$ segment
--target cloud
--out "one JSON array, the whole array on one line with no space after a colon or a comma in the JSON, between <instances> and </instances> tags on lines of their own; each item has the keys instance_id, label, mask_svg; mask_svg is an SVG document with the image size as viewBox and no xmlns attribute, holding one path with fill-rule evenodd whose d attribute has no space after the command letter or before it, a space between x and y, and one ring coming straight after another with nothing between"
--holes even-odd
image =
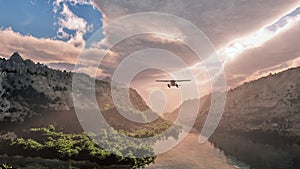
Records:
<instances>
[{"instance_id":1,"label":"cloud","mask_svg":"<svg viewBox=\"0 0 300 169\"><path fill-rule=\"evenodd\" d=\"M38 5L37 4L36 0L30 0L30 4L34 6Z\"/></svg>"},{"instance_id":2,"label":"cloud","mask_svg":"<svg viewBox=\"0 0 300 169\"><path fill-rule=\"evenodd\" d=\"M226 64L225 67L226 74L230 76L229 78L233 80L232 82L229 81L230 85L235 86L245 81L249 81L267 74L271 72L274 72L285 69L291 66L300 66L298 61L300 54L300 50L299 46L300 42L300 20L298 20L293 23L293 25L282 31L276 35L270 40L259 47L253 48L246 50L234 59L233 59ZM233 77L236 76L243 77L243 80L240 80L238 84L235 81L237 80Z\"/></svg>"},{"instance_id":3,"label":"cloud","mask_svg":"<svg viewBox=\"0 0 300 169\"><path fill-rule=\"evenodd\" d=\"M74 71L75 67L75 64L72 64L64 62L54 62L52 63L47 63L47 66L53 69L56 69L70 71Z\"/></svg>"},{"instance_id":4,"label":"cloud","mask_svg":"<svg viewBox=\"0 0 300 169\"><path fill-rule=\"evenodd\" d=\"M84 19L77 16L70 10L67 4L76 5L92 5L92 2L88 0L57 0L53 2L53 9L54 13L58 13L59 10L61 10L60 15L57 19L58 20L56 24L58 25L57 38L60 39L69 39L68 42L76 47L84 47L85 43L85 41L82 37L87 33L93 31L93 24L89 25ZM75 34L69 33L66 31L75 31Z\"/></svg>"},{"instance_id":5,"label":"cloud","mask_svg":"<svg viewBox=\"0 0 300 169\"><path fill-rule=\"evenodd\" d=\"M121 42L114 46L110 51L113 51L113 55L107 55L104 61L104 65L108 67L116 68L119 63L125 58L131 54L135 52L140 51L147 49L161 49L170 52L187 64L185 67L193 65L196 62L200 61L193 51L182 42L180 41L173 41L173 40L157 38L155 34L142 34L144 35L139 35L129 38L125 39ZM174 63L174 65L168 61L159 59L159 55L152 53L149 57L153 58L153 60L157 61L159 60L160 64L168 65L174 68L174 70L184 68ZM151 64L141 60L139 60L139 64Z\"/></svg>"},{"instance_id":6,"label":"cloud","mask_svg":"<svg viewBox=\"0 0 300 169\"><path fill-rule=\"evenodd\" d=\"M63 62L74 63L76 58L80 55L81 49L62 41L44 38L38 38L28 35L24 36L19 33L15 32L10 28L0 29L0 50L1 48L0 55L5 57L9 57L12 53L18 51L24 58L31 59L37 62L41 62L45 63L50 62L56 62L60 61Z\"/></svg>"},{"instance_id":7,"label":"cloud","mask_svg":"<svg viewBox=\"0 0 300 169\"><path fill-rule=\"evenodd\" d=\"M54 0L52 4L53 4L53 12L56 13L58 12L61 7L61 3L62 4L70 3L72 6L79 5L92 5L94 8L94 4L92 0Z\"/></svg>"},{"instance_id":8,"label":"cloud","mask_svg":"<svg viewBox=\"0 0 300 169\"><path fill-rule=\"evenodd\" d=\"M99 78L103 77L107 77L108 75L104 73L103 74L103 70L97 67L81 67L77 69L76 72L79 73L84 73L89 75L93 77Z\"/></svg>"},{"instance_id":9,"label":"cloud","mask_svg":"<svg viewBox=\"0 0 300 169\"><path fill-rule=\"evenodd\" d=\"M180 27L165 27L164 24L156 20L148 20L152 24L139 25L133 22L124 23L108 30L104 27L112 21L126 15L144 12L159 12L172 14L183 18L191 22L207 35L217 50L226 49L226 58L230 53L234 58L226 62L225 71L229 87L234 87L244 82L264 75L267 73L281 70L289 66L298 64L300 62L296 58L300 56L298 48L300 31L297 21L290 21L291 16L284 18L277 22L282 17L292 12L300 3L298 0L254 0L250 1L232 0L225 1L215 0L185 0L187 1L177 0L151 1L147 0L128 0L124 1L114 0L95 0L95 5L101 12L103 16L105 39L101 42L103 46L109 47L111 41L117 37L119 33L129 28L136 32L143 30L147 31L153 28L174 37L179 36L182 31ZM163 37L159 36L147 36L143 35L142 37L132 37L122 42L113 49L115 55L109 58L111 62L102 69L113 74L113 71L122 60L134 51L152 47L159 48L174 52L180 56L191 65L195 64L199 62L190 51L185 49L184 45L179 41L165 41ZM155 71L149 71L142 76L136 79L134 86L139 89L146 99L150 91L148 91L145 82L154 85L151 81L156 78ZM195 72L197 78L207 83L202 86L208 85L206 73ZM267 27L275 23L274 27Z\"/></svg>"},{"instance_id":10,"label":"cloud","mask_svg":"<svg viewBox=\"0 0 300 169\"><path fill-rule=\"evenodd\" d=\"M297 56L299 57L295 59L288 62L289 67L299 67L300 65L300 56Z\"/></svg>"},{"instance_id":11,"label":"cloud","mask_svg":"<svg viewBox=\"0 0 300 169\"><path fill-rule=\"evenodd\" d=\"M218 51L218 54L222 56L225 60L232 59L233 59L246 50L246 49L258 47L262 45L266 42L270 40L276 35L281 33L281 32L286 30L295 25L295 23L299 21L300 19L300 12L294 12L298 10L296 8L296 10L291 13L293 14L287 14L289 15L283 17L276 22L259 30L256 32L240 39L238 39L233 42L226 47Z\"/></svg>"},{"instance_id":12,"label":"cloud","mask_svg":"<svg viewBox=\"0 0 300 169\"><path fill-rule=\"evenodd\" d=\"M233 0L223 1L214 0L210 1L200 0L189 0L185 1L177 0L154 1L142 0L130 0L126 1L110 0L95 0L95 3L102 13L104 18L104 31L106 38L102 41L102 45L109 46L110 41L129 28L137 31L138 33L141 29L145 31L152 30L151 26L157 30L171 36L180 36L181 31L179 27L166 27L158 20L151 20L151 25L138 24L139 21L124 23L105 30L105 26L111 21L125 15L141 12L160 12L173 14L183 18L195 24L199 29L203 31L218 49L221 49L232 43L231 48L226 48L231 50L227 50L226 55L236 51L240 48L236 44L232 44L236 38L246 36L246 41L238 41L242 46L241 52L247 48L252 47L256 47L260 45L264 42L271 39L274 33L268 30L262 30L252 36L251 33L261 29L277 20L291 11L296 5L300 5L299 1L292 0L286 1L277 0L273 1L258 0L248 1ZM181 57L190 64L196 64L197 59L191 59L194 55L187 52L180 41L165 41L163 37L147 36L142 37L133 37L128 40L121 41L123 44L113 48L116 57L111 57L110 60L114 61L114 65L110 65L112 70L117 64L129 54L137 50L154 47L162 48L171 51L177 51L174 53L185 56ZM250 38L247 36L250 32ZM256 43L261 42L260 44Z\"/></svg>"},{"instance_id":13,"label":"cloud","mask_svg":"<svg viewBox=\"0 0 300 169\"><path fill-rule=\"evenodd\" d=\"M247 37L245 41L241 41L241 45L243 45L242 53L237 59L228 64L226 73L233 77L237 77L242 81L242 74L249 75L255 72L252 70L266 69L273 66L291 60L286 57L282 57L286 51L290 51L290 48L286 49L279 47L277 51L282 54L271 61L267 61L271 59L269 55L265 55L273 48L263 45L267 41L269 45L275 43L279 46L280 39L285 40L285 44L290 44L284 34L288 32L286 31L276 36L281 38L272 39L277 32L273 32L261 29L273 23L283 16L291 12L296 6L300 5L300 2L295 0L284 1L278 0L258 0L248 1L232 0L224 1L214 0L210 1L200 0L189 0L185 1L177 0L153 1L143 0L130 0L126 1L110 0L95 0L95 4L103 14L104 20L106 24L113 20L125 15L141 12L148 12L153 11L174 14L190 21L203 31L218 49L225 48L228 44L232 44L236 38ZM124 45L122 49L113 51L119 55L117 61L121 60L134 50L138 49L142 46L142 48L149 47L155 47L153 38L145 37L142 42L141 38L132 38L133 41ZM159 43L157 39L156 44L162 48L171 50L172 46L180 52L179 45L174 45L174 43ZM117 36L114 30L105 30L106 36L106 42L110 41L111 36ZM160 26L161 32L170 32L172 35L172 30L180 32L173 28ZM261 62L256 67L252 62L260 61L255 57L259 57L265 58L267 63ZM257 51L254 58L245 53L252 52ZM155 20L151 20L153 27L159 27ZM149 29L138 25L132 29ZM122 27L130 27L131 23L125 24ZM283 19L289 23L290 16ZM243 53L243 51L250 47L255 48L252 50L250 49ZM252 36L251 34L258 30L262 30ZM237 49L239 47L232 45L233 49ZM292 26L294 30L298 27ZM290 47L296 50L295 46ZM290 57L296 57L291 54ZM190 57L190 54L185 57ZM286 35L291 38L292 36ZM140 44L141 40L143 45Z\"/></svg>"},{"instance_id":14,"label":"cloud","mask_svg":"<svg viewBox=\"0 0 300 169\"><path fill-rule=\"evenodd\" d=\"M215 0L184 0L186 1L178 0L150 1L148 0L128 0L124 1L114 0L95 0L95 4L103 14L104 20L106 23L125 15L143 12L156 12L169 13L183 18L193 23L201 30L205 33L216 47L219 48L230 43L233 39L244 36L270 23L279 18L289 11L295 6L300 4L298 0L289 0L285 1L279 0L254 0L250 1L230 0L225 1ZM153 22L153 26L157 26L154 21L150 21ZM164 29L171 29L169 28L161 28Z\"/></svg>"},{"instance_id":15,"label":"cloud","mask_svg":"<svg viewBox=\"0 0 300 169\"><path fill-rule=\"evenodd\" d=\"M100 78L110 76L98 67L97 69L97 64L100 56L107 51L96 49L90 49L83 52L83 49L79 47L75 47L71 44L63 41L43 38L38 38L28 35L24 36L19 33L15 32L10 28L0 29L0 50L0 56L7 58L14 52L19 52L24 59L30 59L36 62L46 63L51 68L64 70L71 71L75 71L75 65L77 72L86 73L90 75L94 74L93 70L96 70L96 78ZM77 65L77 60L80 55L85 55L84 59L79 60Z\"/></svg>"}]
</instances>

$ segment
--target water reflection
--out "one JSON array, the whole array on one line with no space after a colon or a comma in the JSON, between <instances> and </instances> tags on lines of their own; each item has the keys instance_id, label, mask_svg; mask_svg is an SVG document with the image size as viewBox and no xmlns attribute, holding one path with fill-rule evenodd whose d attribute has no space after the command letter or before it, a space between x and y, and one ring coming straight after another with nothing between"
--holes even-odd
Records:
<instances>
[{"instance_id":1,"label":"water reflection","mask_svg":"<svg viewBox=\"0 0 300 169\"><path fill-rule=\"evenodd\" d=\"M155 161L155 164L152 164L146 168L173 169L180 169L184 168L193 169L220 169L220 168L224 169L245 168L245 169L250 167L241 162L237 161L233 158L228 159L224 153L220 150L214 147L211 143L207 142L203 144L199 144L198 140L200 135L194 134L188 134L179 144L169 151L163 154L159 155Z\"/></svg>"},{"instance_id":2,"label":"water reflection","mask_svg":"<svg viewBox=\"0 0 300 169\"><path fill-rule=\"evenodd\" d=\"M255 141L244 137L236 136L221 134L217 134L211 138L211 141L215 143L216 147L217 147L225 151L226 155L230 155L235 157L239 160L244 162L248 164L253 168L258 169L300 169L300 146L294 143L285 143L282 141L278 144L268 144Z\"/></svg>"}]
</instances>

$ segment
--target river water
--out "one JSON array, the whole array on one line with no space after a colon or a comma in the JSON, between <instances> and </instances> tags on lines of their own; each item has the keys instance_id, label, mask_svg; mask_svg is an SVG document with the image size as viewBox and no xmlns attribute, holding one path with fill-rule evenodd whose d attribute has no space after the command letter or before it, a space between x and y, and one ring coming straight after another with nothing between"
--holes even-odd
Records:
<instances>
[{"instance_id":1,"label":"river water","mask_svg":"<svg viewBox=\"0 0 300 169\"><path fill-rule=\"evenodd\" d=\"M156 159L154 164L152 164L145 168L152 169L239 169L237 168L244 169L251 169L248 165L235 159L235 158L225 155L224 152L214 147L214 145L209 142L206 142L202 144L198 143L199 135L193 134L188 134L179 144L172 149L162 154L158 155L157 159Z\"/></svg>"}]
</instances>

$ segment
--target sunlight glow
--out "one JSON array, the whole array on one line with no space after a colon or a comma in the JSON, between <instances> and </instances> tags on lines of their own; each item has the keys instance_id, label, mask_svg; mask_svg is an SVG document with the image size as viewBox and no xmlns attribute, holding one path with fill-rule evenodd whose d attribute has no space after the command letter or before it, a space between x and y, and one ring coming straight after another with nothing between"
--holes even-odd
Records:
<instances>
[{"instance_id":1,"label":"sunlight glow","mask_svg":"<svg viewBox=\"0 0 300 169\"><path fill-rule=\"evenodd\" d=\"M222 62L223 69L227 62L240 56L244 52L248 49L260 47L265 43L273 38L277 35L284 32L294 26L298 22L300 21L300 7L298 7L292 11L279 19L275 22L262 28L255 32L247 36L237 39L233 41L223 48L217 51L216 50L217 55L213 55L192 66L187 69L194 72L198 72L204 67L213 69L215 65L211 60L216 57ZM209 76L210 80L218 79L218 73ZM203 76L203 73L198 75L199 76ZM180 70L183 71L185 70Z\"/></svg>"},{"instance_id":2,"label":"sunlight glow","mask_svg":"<svg viewBox=\"0 0 300 169\"><path fill-rule=\"evenodd\" d=\"M157 33L158 34L154 34L151 36L158 38L171 41L179 41L183 42L185 38L185 36L181 34L176 34L170 35L172 34Z\"/></svg>"},{"instance_id":3,"label":"sunlight glow","mask_svg":"<svg viewBox=\"0 0 300 169\"><path fill-rule=\"evenodd\" d=\"M224 60L237 58L236 57L247 49L259 47L269 40L271 39L278 34L293 26L295 22L296 22L300 21L300 13L298 14L293 16L287 15L280 19L276 22L259 30L248 36L239 39L232 42L226 47L222 49L221 49L217 52Z\"/></svg>"}]
</instances>

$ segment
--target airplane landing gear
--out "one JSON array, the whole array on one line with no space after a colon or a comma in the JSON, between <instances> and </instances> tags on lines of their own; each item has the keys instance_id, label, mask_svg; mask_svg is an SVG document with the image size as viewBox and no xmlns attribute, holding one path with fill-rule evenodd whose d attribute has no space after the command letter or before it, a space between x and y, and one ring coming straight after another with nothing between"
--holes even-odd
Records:
<instances>
[{"instance_id":1,"label":"airplane landing gear","mask_svg":"<svg viewBox=\"0 0 300 169\"><path fill-rule=\"evenodd\" d=\"M167 85L169 89L171 87L169 83L168 85Z\"/></svg>"}]
</instances>

